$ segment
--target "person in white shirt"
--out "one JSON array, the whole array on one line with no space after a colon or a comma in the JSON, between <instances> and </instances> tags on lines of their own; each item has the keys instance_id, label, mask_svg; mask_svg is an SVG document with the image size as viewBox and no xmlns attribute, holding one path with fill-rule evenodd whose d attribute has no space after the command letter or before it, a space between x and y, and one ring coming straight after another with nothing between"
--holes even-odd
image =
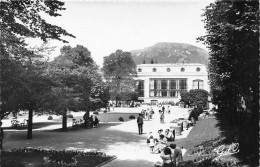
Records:
<instances>
[{"instance_id":1,"label":"person in white shirt","mask_svg":"<svg viewBox=\"0 0 260 167\"><path fill-rule=\"evenodd\" d=\"M153 136L150 136L149 140L150 152L151 153L152 153L155 145L155 142Z\"/></svg>"},{"instance_id":2,"label":"person in white shirt","mask_svg":"<svg viewBox=\"0 0 260 167\"><path fill-rule=\"evenodd\" d=\"M156 142L154 148L153 153L161 153L161 152L167 145L167 140L163 134L161 134L158 142Z\"/></svg>"},{"instance_id":3,"label":"person in white shirt","mask_svg":"<svg viewBox=\"0 0 260 167\"><path fill-rule=\"evenodd\" d=\"M165 132L165 136L168 142L169 141L174 141L175 139L175 137L172 132L171 133L169 129L166 129Z\"/></svg>"}]
</instances>

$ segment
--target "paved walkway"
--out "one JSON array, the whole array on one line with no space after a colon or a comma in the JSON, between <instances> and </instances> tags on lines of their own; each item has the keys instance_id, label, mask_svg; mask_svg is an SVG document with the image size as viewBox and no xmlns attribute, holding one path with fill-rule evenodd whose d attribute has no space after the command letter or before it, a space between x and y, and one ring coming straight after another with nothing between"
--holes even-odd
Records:
<instances>
[{"instance_id":1,"label":"paved walkway","mask_svg":"<svg viewBox=\"0 0 260 167\"><path fill-rule=\"evenodd\" d=\"M146 143L146 138L149 132L153 130L156 134L158 129L165 129L169 127L168 122L174 119L188 116L187 109L173 107L170 115L166 115L165 124L161 124L159 120L159 114L155 111L154 119L145 121L143 129L145 134L139 136L136 120L120 123L101 124L100 128L72 130L67 132L63 132L56 130L43 130L33 131L33 140L26 140L26 131L9 131L4 144L4 149L10 149L16 147L39 147L57 149L67 149L87 151L92 150L102 151L110 155L115 155L118 157L103 167L152 167L156 161L162 161L158 154L150 154L149 147ZM188 136L190 129L185 131L182 136L178 136L177 139ZM130 109L139 111L140 109Z\"/></svg>"}]
</instances>

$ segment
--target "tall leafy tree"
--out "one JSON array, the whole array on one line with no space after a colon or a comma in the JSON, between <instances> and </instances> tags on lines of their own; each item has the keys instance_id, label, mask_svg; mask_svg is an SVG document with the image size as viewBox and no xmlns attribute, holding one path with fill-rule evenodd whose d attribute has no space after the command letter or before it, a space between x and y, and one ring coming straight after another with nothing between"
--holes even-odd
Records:
<instances>
[{"instance_id":1,"label":"tall leafy tree","mask_svg":"<svg viewBox=\"0 0 260 167\"><path fill-rule=\"evenodd\" d=\"M205 16L204 22L208 35L198 38L208 46L210 58L209 67L209 77L213 98L213 102L219 106L219 111L222 115L221 119L227 121L229 125L233 125L238 128L238 135L241 153L248 157L253 157L254 163L258 163L258 141L256 141L258 130L259 106L258 108L259 76L259 64L258 66L259 58L259 1L254 0L240 1L235 1L231 0L227 1L221 0L207 6L203 15ZM245 100L245 110L241 105L241 99Z\"/></svg>"},{"instance_id":2,"label":"tall leafy tree","mask_svg":"<svg viewBox=\"0 0 260 167\"><path fill-rule=\"evenodd\" d=\"M0 45L1 53L0 60L1 58L0 69L0 93L1 108L0 113L2 119L4 115L21 108L29 110L29 115L28 138L32 138L32 115L32 111L38 108L36 101L40 94L39 93L46 83L45 76L43 75L42 62L41 58L39 58L39 54L27 49L27 46L24 41L24 37L40 38L44 41L51 39L67 42L66 40L62 39L62 36L67 36L74 37L74 36L58 26L50 24L44 20L40 15L44 13L52 17L60 16L59 11L65 10L63 2L55 0L54 1L40 0L35 1L31 0L24 0L18 1L10 0L0 1L0 39L1 37Z\"/></svg>"},{"instance_id":3,"label":"tall leafy tree","mask_svg":"<svg viewBox=\"0 0 260 167\"><path fill-rule=\"evenodd\" d=\"M117 50L116 52L111 54L108 56L104 57L104 61L102 70L104 74L104 78L106 79L109 84L110 88L110 96L112 100L116 100L116 104L120 98L120 94L123 92L129 92L134 91L134 79L133 79L136 75L136 65L134 61L130 52L124 52L121 50Z\"/></svg>"},{"instance_id":4,"label":"tall leafy tree","mask_svg":"<svg viewBox=\"0 0 260 167\"><path fill-rule=\"evenodd\" d=\"M97 72L98 68L91 57L88 49L78 44L75 48L68 46L64 46L61 50L61 55L51 62L48 71L48 73L54 82L54 86L48 96L45 107L52 111L56 114L63 116L62 127L63 131L67 129L67 111L77 111L81 110L86 111L89 116L89 110L94 110L104 105L104 103L107 104L106 95L106 89L102 82L101 77Z\"/></svg>"}]
</instances>

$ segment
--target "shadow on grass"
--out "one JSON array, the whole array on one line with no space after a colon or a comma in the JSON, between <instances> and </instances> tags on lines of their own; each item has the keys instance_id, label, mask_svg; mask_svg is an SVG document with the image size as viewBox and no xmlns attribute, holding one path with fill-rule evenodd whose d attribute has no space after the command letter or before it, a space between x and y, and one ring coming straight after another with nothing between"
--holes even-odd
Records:
<instances>
[{"instance_id":1,"label":"shadow on grass","mask_svg":"<svg viewBox=\"0 0 260 167\"><path fill-rule=\"evenodd\" d=\"M24 147L34 147L51 148L61 150L68 148L75 148L81 150L95 150L99 151L106 150L110 150L112 145L121 146L128 144L131 137L130 141L136 143L141 141L145 142L146 135L139 135L132 133L120 131L115 131L107 130L112 126L116 126L121 123L110 123L108 124L101 124L101 126L97 128L73 130L71 129L65 132L60 129L40 131L33 131L33 139L29 140L26 139L26 132L9 132L8 138L5 139L4 148L8 149Z\"/></svg>"}]
</instances>

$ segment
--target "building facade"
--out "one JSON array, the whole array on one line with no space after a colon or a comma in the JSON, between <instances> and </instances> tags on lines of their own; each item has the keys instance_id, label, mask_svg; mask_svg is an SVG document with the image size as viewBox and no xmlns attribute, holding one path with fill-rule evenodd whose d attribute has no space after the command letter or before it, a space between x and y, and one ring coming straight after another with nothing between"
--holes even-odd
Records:
<instances>
[{"instance_id":1,"label":"building facade","mask_svg":"<svg viewBox=\"0 0 260 167\"><path fill-rule=\"evenodd\" d=\"M143 64L137 65L137 78L135 78L136 82L136 90L139 96L137 99L146 103L151 103L172 101L177 102L180 100L180 93L184 91L188 91L192 89L203 89L209 92L208 75L205 65L201 64L192 64L185 63L181 64Z\"/></svg>"}]
</instances>

